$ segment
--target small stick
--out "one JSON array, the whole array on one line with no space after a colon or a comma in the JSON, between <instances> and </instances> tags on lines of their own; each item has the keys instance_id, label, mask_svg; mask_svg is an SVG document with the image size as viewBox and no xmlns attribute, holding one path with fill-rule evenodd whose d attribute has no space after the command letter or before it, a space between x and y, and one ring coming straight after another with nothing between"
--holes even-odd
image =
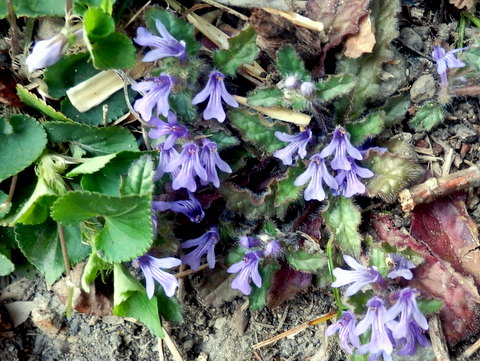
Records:
<instances>
[{"instance_id":1,"label":"small stick","mask_svg":"<svg viewBox=\"0 0 480 361\"><path fill-rule=\"evenodd\" d=\"M403 210L406 212L412 211L417 205L430 202L439 197L451 194L456 192L465 190L471 187L476 187L480 186L480 168L476 165L475 165L467 169L456 172L444 177L430 178L423 183L401 191L399 194L399 200Z\"/></svg>"},{"instance_id":2,"label":"small stick","mask_svg":"<svg viewBox=\"0 0 480 361\"><path fill-rule=\"evenodd\" d=\"M262 357L255 351L253 351L253 354L258 361L264 361Z\"/></svg>"},{"instance_id":3,"label":"small stick","mask_svg":"<svg viewBox=\"0 0 480 361\"><path fill-rule=\"evenodd\" d=\"M258 349L265 346L272 344L279 340L287 337L292 336L302 331L311 326L316 325L322 322L324 322L336 316L337 311L332 311L315 319L308 321L290 329L282 333L267 340L260 342L253 346L254 349Z\"/></svg>"},{"instance_id":4,"label":"small stick","mask_svg":"<svg viewBox=\"0 0 480 361\"><path fill-rule=\"evenodd\" d=\"M429 333L433 350L437 361L450 361L448 349L442 329L440 320L438 315L434 315L434 316L430 318L428 322L429 326Z\"/></svg>"},{"instance_id":5,"label":"small stick","mask_svg":"<svg viewBox=\"0 0 480 361\"><path fill-rule=\"evenodd\" d=\"M182 271L174 275L177 278L182 278L187 276L198 272L207 268L208 268L209 265L208 264L204 264L200 266L198 266L200 267L196 269L198 270L190 270Z\"/></svg>"},{"instance_id":6,"label":"small stick","mask_svg":"<svg viewBox=\"0 0 480 361\"><path fill-rule=\"evenodd\" d=\"M159 356L159 361L165 361L165 359L163 347L163 339L159 338L157 338L158 342L157 341L159 352L158 350Z\"/></svg>"},{"instance_id":7,"label":"small stick","mask_svg":"<svg viewBox=\"0 0 480 361\"><path fill-rule=\"evenodd\" d=\"M72 281L71 280L70 270L70 266L66 243L65 235L64 231L63 226L58 223L57 222L58 234L61 247L64 264L66 272L67 297L66 306L66 315L67 317L71 316L72 311L73 295L74 290Z\"/></svg>"},{"instance_id":8,"label":"small stick","mask_svg":"<svg viewBox=\"0 0 480 361\"><path fill-rule=\"evenodd\" d=\"M229 7L221 4L215 1L211 0L201 0L206 3L214 6L220 9L224 10L229 13L236 16L241 19L245 21L248 21L249 18L248 17Z\"/></svg>"},{"instance_id":9,"label":"small stick","mask_svg":"<svg viewBox=\"0 0 480 361\"><path fill-rule=\"evenodd\" d=\"M476 352L477 352L480 347L480 339L478 339L475 343L470 346L460 355L459 360L468 359Z\"/></svg>"},{"instance_id":10,"label":"small stick","mask_svg":"<svg viewBox=\"0 0 480 361\"><path fill-rule=\"evenodd\" d=\"M321 22L315 21L311 19L298 14L292 11L286 11L275 9L276 8L267 7L262 9L271 14L280 16L284 18L293 24L313 31L320 32L324 31L324 24Z\"/></svg>"},{"instance_id":11,"label":"small stick","mask_svg":"<svg viewBox=\"0 0 480 361\"><path fill-rule=\"evenodd\" d=\"M11 29L11 49L10 47L11 53L11 57L13 58L18 54L19 50L19 30L17 25L16 20L15 12L13 4L13 0L6 0L6 3L8 11L8 21L10 25Z\"/></svg>"},{"instance_id":12,"label":"small stick","mask_svg":"<svg viewBox=\"0 0 480 361\"><path fill-rule=\"evenodd\" d=\"M174 361L183 361L183 358L178 350L178 349L174 341L173 341L165 328L163 328L164 334L165 335L164 340L169 350L172 355Z\"/></svg>"}]
</instances>

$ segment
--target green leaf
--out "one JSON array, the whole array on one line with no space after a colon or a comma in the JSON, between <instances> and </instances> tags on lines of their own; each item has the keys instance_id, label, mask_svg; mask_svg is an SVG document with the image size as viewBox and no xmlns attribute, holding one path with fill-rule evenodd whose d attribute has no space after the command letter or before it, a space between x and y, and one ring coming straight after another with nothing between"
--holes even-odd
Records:
<instances>
[{"instance_id":1,"label":"green leaf","mask_svg":"<svg viewBox=\"0 0 480 361\"><path fill-rule=\"evenodd\" d=\"M384 127L384 122L385 114L382 110L381 112L370 113L362 120L346 124L345 127L350 134L351 138L351 142L355 145L362 144L366 140L379 134L383 131Z\"/></svg>"},{"instance_id":2,"label":"green leaf","mask_svg":"<svg viewBox=\"0 0 480 361\"><path fill-rule=\"evenodd\" d=\"M238 35L229 39L229 50L216 50L214 53L214 61L217 68L227 75L234 76L238 68L239 67L244 64L252 64L260 51L256 44L256 34L253 28L250 27L243 31Z\"/></svg>"},{"instance_id":3,"label":"green leaf","mask_svg":"<svg viewBox=\"0 0 480 361\"><path fill-rule=\"evenodd\" d=\"M275 87L271 87L273 88L259 89L254 90L248 97L247 102L248 104L253 106L274 107L279 107L286 106L289 104L285 101L283 92L279 89Z\"/></svg>"},{"instance_id":4,"label":"green leaf","mask_svg":"<svg viewBox=\"0 0 480 361\"><path fill-rule=\"evenodd\" d=\"M277 67L280 72L284 77L291 76L296 76L299 80L304 81L310 81L310 74L306 70L303 61L296 52L294 48L288 45L281 48L277 53Z\"/></svg>"},{"instance_id":5,"label":"green leaf","mask_svg":"<svg viewBox=\"0 0 480 361\"><path fill-rule=\"evenodd\" d=\"M286 176L278 181L278 185L277 190L275 196L275 201L274 205L277 207L283 204L288 204L296 200L301 196L303 189L294 185L295 180L299 175L305 171L305 167L302 163L297 166L292 166L287 168Z\"/></svg>"},{"instance_id":6,"label":"green leaf","mask_svg":"<svg viewBox=\"0 0 480 361\"><path fill-rule=\"evenodd\" d=\"M29 0L14 0L14 4L15 12L17 17L40 17L65 16L65 8L66 0L39 0L35 1Z\"/></svg>"},{"instance_id":7,"label":"green leaf","mask_svg":"<svg viewBox=\"0 0 480 361\"><path fill-rule=\"evenodd\" d=\"M229 111L229 118L232 125L241 132L243 136L242 138L255 144L256 147L265 152L272 153L277 150L285 147L286 143L279 140L275 135L275 131L288 132L288 126L276 123L267 123L263 117L257 114L252 113L245 109L233 109Z\"/></svg>"},{"instance_id":8,"label":"green leaf","mask_svg":"<svg viewBox=\"0 0 480 361\"><path fill-rule=\"evenodd\" d=\"M247 250L243 247L239 246L229 252L225 260L225 264L229 265L240 262L243 258Z\"/></svg>"},{"instance_id":9,"label":"green leaf","mask_svg":"<svg viewBox=\"0 0 480 361\"><path fill-rule=\"evenodd\" d=\"M342 251L344 253L352 256L358 259L361 251L361 239L358 230L361 220L361 215L358 209L350 198L336 197L331 200L329 206L323 213L325 222L333 236L337 245Z\"/></svg>"},{"instance_id":10,"label":"green leaf","mask_svg":"<svg viewBox=\"0 0 480 361\"><path fill-rule=\"evenodd\" d=\"M8 195L2 191L0 189L0 219L4 218L7 215L11 208L12 203L9 201L8 200ZM1 245L1 241L0 243Z\"/></svg>"},{"instance_id":11,"label":"green leaf","mask_svg":"<svg viewBox=\"0 0 480 361\"><path fill-rule=\"evenodd\" d=\"M53 143L68 142L73 145L82 149L86 152L92 155L106 155L112 153L124 151L138 151L138 146L134 137L126 128L120 127L109 127L99 128L75 123L53 122L46 122L43 126L47 132L49 141Z\"/></svg>"},{"instance_id":12,"label":"green leaf","mask_svg":"<svg viewBox=\"0 0 480 361\"><path fill-rule=\"evenodd\" d=\"M355 77L345 74L331 76L330 77L317 83L316 87L317 91L317 96L324 101L330 101L337 97L341 96L346 95L352 91L356 84L356 80Z\"/></svg>"},{"instance_id":13,"label":"green leaf","mask_svg":"<svg viewBox=\"0 0 480 361\"><path fill-rule=\"evenodd\" d=\"M386 262L386 259L388 255L382 248L377 245L370 244L369 250L370 266L376 266L378 270L382 277L386 278L387 274L389 273L390 269Z\"/></svg>"},{"instance_id":14,"label":"green leaf","mask_svg":"<svg viewBox=\"0 0 480 361\"><path fill-rule=\"evenodd\" d=\"M275 263L272 263L260 268L259 272L262 279L262 285L259 289L256 285L252 284L252 291L249 297L249 305L250 309L255 310L259 310L266 306L267 300L268 291L271 285L273 276L277 270L278 271L281 268L279 264Z\"/></svg>"},{"instance_id":15,"label":"green leaf","mask_svg":"<svg viewBox=\"0 0 480 361\"><path fill-rule=\"evenodd\" d=\"M422 314L426 315L440 311L440 310L443 306L443 302L439 300L435 299L428 300L424 299L417 299L417 304Z\"/></svg>"},{"instance_id":16,"label":"green leaf","mask_svg":"<svg viewBox=\"0 0 480 361\"><path fill-rule=\"evenodd\" d=\"M10 274L10 273L14 271L15 267L14 265L8 257L1 253L0 254L0 276L6 276Z\"/></svg>"},{"instance_id":17,"label":"green leaf","mask_svg":"<svg viewBox=\"0 0 480 361\"><path fill-rule=\"evenodd\" d=\"M163 338L164 334L159 315L157 301L156 297L148 298L142 285L127 271L123 265L119 264L114 264L114 306L113 313L118 316L127 317L132 317L146 325L152 333L158 337Z\"/></svg>"},{"instance_id":18,"label":"green leaf","mask_svg":"<svg viewBox=\"0 0 480 361\"><path fill-rule=\"evenodd\" d=\"M62 57L57 63L46 68L44 75L44 79L48 86L48 94L53 97L58 98L65 96L67 90L99 72L95 69L86 61L90 58L88 53L79 53L77 54L67 55Z\"/></svg>"},{"instance_id":19,"label":"green leaf","mask_svg":"<svg viewBox=\"0 0 480 361\"><path fill-rule=\"evenodd\" d=\"M477 71L480 71L480 48L478 47L472 47L465 51L464 54L467 64L470 65L474 66Z\"/></svg>"},{"instance_id":20,"label":"green leaf","mask_svg":"<svg viewBox=\"0 0 480 361\"><path fill-rule=\"evenodd\" d=\"M81 184L84 190L98 192L114 196L120 195L121 177L127 173L133 161L141 157L145 153L137 152L120 152L98 172L91 174L85 174L82 178Z\"/></svg>"},{"instance_id":21,"label":"green leaf","mask_svg":"<svg viewBox=\"0 0 480 361\"><path fill-rule=\"evenodd\" d=\"M107 155L86 159L87 160L69 172L66 176L69 177L74 177L81 174L91 174L96 172L101 169L111 160L116 157L117 153L113 153Z\"/></svg>"},{"instance_id":22,"label":"green leaf","mask_svg":"<svg viewBox=\"0 0 480 361\"><path fill-rule=\"evenodd\" d=\"M148 29L153 33L157 35L160 35L156 27L155 22L156 19L160 20L165 26L172 36L179 41L181 40L185 41L187 54L191 56L194 56L202 45L196 40L194 26L177 17L167 10L151 7L146 11L145 16Z\"/></svg>"},{"instance_id":23,"label":"green leaf","mask_svg":"<svg viewBox=\"0 0 480 361\"><path fill-rule=\"evenodd\" d=\"M136 50L130 38L125 34L118 32L114 32L106 37L96 40L92 45L91 53L94 66L99 69L123 69L132 67L135 65L136 57Z\"/></svg>"},{"instance_id":24,"label":"green leaf","mask_svg":"<svg viewBox=\"0 0 480 361\"><path fill-rule=\"evenodd\" d=\"M22 115L14 115L8 120L0 117L0 182L9 177L16 174L24 169L34 162L39 157L46 145L47 141L45 132L39 123L34 119L30 117Z\"/></svg>"},{"instance_id":25,"label":"green leaf","mask_svg":"<svg viewBox=\"0 0 480 361\"><path fill-rule=\"evenodd\" d=\"M19 246L25 256L45 277L48 284L54 283L62 274L65 270L61 248L58 236L58 230L57 223L49 219L41 224L32 226L24 225L17 225L15 228L16 238ZM64 229L68 255L72 266L84 259L89 253L90 248L82 242L80 230L78 226L65 226Z\"/></svg>"},{"instance_id":26,"label":"green leaf","mask_svg":"<svg viewBox=\"0 0 480 361\"><path fill-rule=\"evenodd\" d=\"M183 323L183 316L181 310L181 305L175 297L170 297L166 296L164 291L162 287L157 287L155 291L155 296L157 299L159 312L164 319L169 322L179 323Z\"/></svg>"},{"instance_id":27,"label":"green leaf","mask_svg":"<svg viewBox=\"0 0 480 361\"><path fill-rule=\"evenodd\" d=\"M416 131L430 131L434 127L439 124L443 122L444 118L443 111L441 107L438 103L434 101L430 101L419 108L416 113L414 117L408 123L410 127Z\"/></svg>"},{"instance_id":28,"label":"green leaf","mask_svg":"<svg viewBox=\"0 0 480 361\"><path fill-rule=\"evenodd\" d=\"M398 193L421 175L423 171L422 167L414 161L400 157L394 154L388 153L378 154L380 153L372 153L363 163L376 175L366 180L367 191L369 196L378 196L388 202L392 202L396 200Z\"/></svg>"},{"instance_id":29,"label":"green leaf","mask_svg":"<svg viewBox=\"0 0 480 361\"><path fill-rule=\"evenodd\" d=\"M196 108L192 104L192 95L189 93L180 93L178 94L171 94L169 100L170 98L170 104L172 108L175 112L180 121L190 123L195 121L197 116Z\"/></svg>"},{"instance_id":30,"label":"green leaf","mask_svg":"<svg viewBox=\"0 0 480 361\"><path fill-rule=\"evenodd\" d=\"M221 149L232 147L240 144L240 140L236 137L227 135L224 131L219 131L215 133L211 133L208 129L205 133L207 135L212 135L208 138L213 141L217 144L218 150L223 150Z\"/></svg>"},{"instance_id":31,"label":"green leaf","mask_svg":"<svg viewBox=\"0 0 480 361\"><path fill-rule=\"evenodd\" d=\"M298 251L291 253L287 255L287 261L292 268L298 271L308 272L312 273L316 271L320 268L326 265L327 261L326 256L322 253L309 253L303 250L298 250Z\"/></svg>"},{"instance_id":32,"label":"green leaf","mask_svg":"<svg viewBox=\"0 0 480 361\"><path fill-rule=\"evenodd\" d=\"M67 122L72 122L72 120L67 117L63 114L57 111L52 107L39 98L34 94L30 92L20 84L17 84L17 93L22 102L29 106L34 108L47 115L55 120Z\"/></svg>"},{"instance_id":33,"label":"green leaf","mask_svg":"<svg viewBox=\"0 0 480 361\"><path fill-rule=\"evenodd\" d=\"M42 223L48 218L51 206L57 197L56 193L47 185L42 177L38 177L38 181L32 194L16 215L14 219L10 222L11 227L17 223L20 223L28 225L34 225Z\"/></svg>"},{"instance_id":34,"label":"green leaf","mask_svg":"<svg viewBox=\"0 0 480 361\"><path fill-rule=\"evenodd\" d=\"M104 38L111 34L115 31L115 24L114 20L110 15L100 8L92 7L85 12L83 16L84 17L83 22L85 31L88 37L91 41L95 41L99 39Z\"/></svg>"},{"instance_id":35,"label":"green leaf","mask_svg":"<svg viewBox=\"0 0 480 361\"><path fill-rule=\"evenodd\" d=\"M154 170L154 165L152 159L148 155L144 155L139 159L134 161L131 166L126 177L121 185L120 193L123 195L152 195L153 190L154 186L153 182Z\"/></svg>"},{"instance_id":36,"label":"green leaf","mask_svg":"<svg viewBox=\"0 0 480 361\"><path fill-rule=\"evenodd\" d=\"M68 193L57 200L52 207L52 217L57 221L66 225L74 225L94 217L103 217L105 222L103 228L98 234L95 241L95 249L103 252L103 258L109 262L124 262L129 261L145 253L152 244L153 234L151 216L151 197L143 196L135 196L113 197L98 193L77 191Z\"/></svg>"},{"instance_id":37,"label":"green leaf","mask_svg":"<svg viewBox=\"0 0 480 361\"><path fill-rule=\"evenodd\" d=\"M85 291L89 293L90 289L89 285L93 283L97 277L98 273L101 273L102 271L111 269L111 266L104 261L98 256L96 251L94 249L89 257L82 274L81 283L82 287Z\"/></svg>"},{"instance_id":38,"label":"green leaf","mask_svg":"<svg viewBox=\"0 0 480 361\"><path fill-rule=\"evenodd\" d=\"M407 111L410 106L411 102L409 96L405 95L406 96L398 96L390 98L385 106L381 107L386 114L384 121L385 127L388 128L396 124L401 122L405 117Z\"/></svg>"}]
</instances>

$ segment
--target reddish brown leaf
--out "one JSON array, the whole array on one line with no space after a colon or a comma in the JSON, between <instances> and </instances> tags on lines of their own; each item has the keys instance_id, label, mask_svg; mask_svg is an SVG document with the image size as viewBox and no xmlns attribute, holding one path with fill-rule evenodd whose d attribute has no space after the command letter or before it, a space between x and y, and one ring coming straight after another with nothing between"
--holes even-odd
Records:
<instances>
[{"instance_id":1,"label":"reddish brown leaf","mask_svg":"<svg viewBox=\"0 0 480 361\"><path fill-rule=\"evenodd\" d=\"M400 250L409 247L424 258L425 262L414 270L414 279L407 284L421 291L424 296L440 299L443 303L443 307L440 312L444 333L448 342L452 345L480 331L480 296L474 284L472 277L463 275L455 271L449 263L433 254L429 248L394 226L391 218L386 215L374 215L372 225L379 240L390 244Z\"/></svg>"},{"instance_id":2,"label":"reddish brown leaf","mask_svg":"<svg viewBox=\"0 0 480 361\"><path fill-rule=\"evenodd\" d=\"M451 196L440 198L431 203L417 206L412 214L411 235L416 239L426 244L433 253L440 259L449 263L455 271L467 276L472 276L478 287L480 284L480 254L478 238L478 231L475 223L468 214L465 204L465 195L460 193Z\"/></svg>"},{"instance_id":3,"label":"reddish brown leaf","mask_svg":"<svg viewBox=\"0 0 480 361\"><path fill-rule=\"evenodd\" d=\"M312 274L297 271L287 266L283 266L280 270L275 273L272 281L272 285L269 290L268 299L268 305L271 307L277 307L287 300L291 299L299 292L305 289L310 285L312 278Z\"/></svg>"},{"instance_id":4,"label":"reddish brown leaf","mask_svg":"<svg viewBox=\"0 0 480 361\"><path fill-rule=\"evenodd\" d=\"M16 83L11 72L0 67L0 103L3 103L13 107L23 107L24 105L20 100L16 93Z\"/></svg>"}]
</instances>

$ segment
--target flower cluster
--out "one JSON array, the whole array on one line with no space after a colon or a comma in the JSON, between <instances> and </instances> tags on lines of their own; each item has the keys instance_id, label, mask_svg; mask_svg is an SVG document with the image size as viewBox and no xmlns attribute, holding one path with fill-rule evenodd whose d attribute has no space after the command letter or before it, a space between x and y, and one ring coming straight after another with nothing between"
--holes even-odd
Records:
<instances>
[{"instance_id":1,"label":"flower cluster","mask_svg":"<svg viewBox=\"0 0 480 361\"><path fill-rule=\"evenodd\" d=\"M416 351L417 343L426 348L429 344L425 334L428 329L428 323L418 307L416 298L421 294L415 289L407 287L399 291L395 291L390 297L372 296L366 303L367 311L363 319L357 325L355 314L349 311L344 312L338 321L328 327L325 334L331 336L338 332L341 347L350 354L354 354L353 347L359 355L369 354L369 360L377 360L382 356L384 361L392 360L392 354L395 348L399 356L413 355ZM372 286L385 291L388 287L385 279L381 276L376 267L365 267L349 256L344 255L344 260L352 269L347 271L336 267L333 272L336 280L331 287L340 287L349 285L345 293L346 296L351 296L367 286ZM398 255L390 255L389 259L393 264L392 271L388 273L388 278L394 279L400 277L411 279L413 275L410 270L415 266L407 259ZM359 335L370 335L367 343L361 344ZM391 302L396 301L388 310L386 302Z\"/></svg>"},{"instance_id":2,"label":"flower cluster","mask_svg":"<svg viewBox=\"0 0 480 361\"><path fill-rule=\"evenodd\" d=\"M321 201L327 197L323 187L323 183L327 184L334 193L349 198L357 194L361 194L365 193L366 188L359 178L368 178L374 175L370 170L359 166L356 162L363 159L362 153L350 143L349 136L345 129L339 126L334 130L331 142L320 152L311 156L309 165L304 173L303 173L295 180L294 185L299 186L309 183L304 193L305 200L311 200L313 199ZM294 136L279 132L274 133L280 140L291 143L286 147L277 151L273 155L281 160L286 165L291 165L297 152L302 159L306 156L306 147L312 137L311 129L305 128L301 128L301 133ZM336 172L336 177L332 176L327 169L326 158L333 154L334 156L330 163L330 168Z\"/></svg>"}]
</instances>

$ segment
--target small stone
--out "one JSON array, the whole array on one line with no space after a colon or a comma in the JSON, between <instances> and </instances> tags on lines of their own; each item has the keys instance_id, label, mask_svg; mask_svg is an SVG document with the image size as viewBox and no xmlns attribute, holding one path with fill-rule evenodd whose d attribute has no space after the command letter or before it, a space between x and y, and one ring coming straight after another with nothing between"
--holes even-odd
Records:
<instances>
[{"instance_id":1,"label":"small stone","mask_svg":"<svg viewBox=\"0 0 480 361\"><path fill-rule=\"evenodd\" d=\"M460 138L460 139L465 141L469 143L472 143L476 141L478 137L476 130L462 124L456 124L452 129L452 133Z\"/></svg>"},{"instance_id":2,"label":"small stone","mask_svg":"<svg viewBox=\"0 0 480 361\"><path fill-rule=\"evenodd\" d=\"M400 38L403 42L403 43L409 47L418 51L422 51L423 49L423 42L419 34L414 31L413 29L409 28L403 28L400 33Z\"/></svg>"},{"instance_id":3,"label":"small stone","mask_svg":"<svg viewBox=\"0 0 480 361\"><path fill-rule=\"evenodd\" d=\"M433 97L435 93L436 88L434 79L432 75L429 74L421 76L414 82L410 91L411 100L416 103L418 103L422 101Z\"/></svg>"}]
</instances>

